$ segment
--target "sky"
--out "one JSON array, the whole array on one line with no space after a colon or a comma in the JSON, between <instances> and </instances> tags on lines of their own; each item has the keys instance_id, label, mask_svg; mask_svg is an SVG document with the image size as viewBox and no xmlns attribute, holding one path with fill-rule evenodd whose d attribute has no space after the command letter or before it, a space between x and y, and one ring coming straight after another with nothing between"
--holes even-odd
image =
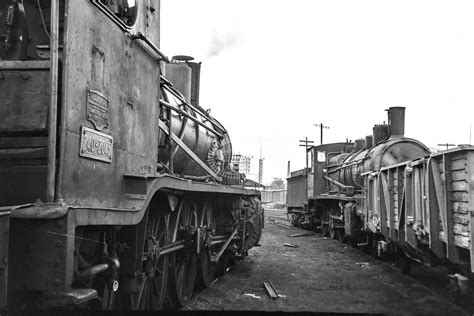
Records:
<instances>
[{"instance_id":1,"label":"sky","mask_svg":"<svg viewBox=\"0 0 474 316\"><path fill-rule=\"evenodd\" d=\"M319 145L321 129L313 125L322 123L330 128L324 130L324 142L337 142L362 138L371 134L373 125L388 121L385 109L394 106L406 106L405 123L405 136L419 140L432 149L441 149L440 143L465 144L472 142L470 134L473 123L474 85L474 1L408 1L278 0L161 0L161 50L167 55L189 55L202 62L200 102L203 107L211 109L211 114L225 126L232 141L234 153L253 156L256 164L261 150L264 161L263 182L267 184L277 177L286 178L288 161L291 161L291 172L305 167L305 149L298 144L306 137Z\"/></svg>"}]
</instances>

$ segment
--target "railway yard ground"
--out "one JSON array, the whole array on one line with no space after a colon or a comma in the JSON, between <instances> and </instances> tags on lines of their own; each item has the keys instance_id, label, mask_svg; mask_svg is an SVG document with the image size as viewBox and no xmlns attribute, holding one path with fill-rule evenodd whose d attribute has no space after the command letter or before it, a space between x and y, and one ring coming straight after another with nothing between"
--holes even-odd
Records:
<instances>
[{"instance_id":1,"label":"railway yard ground","mask_svg":"<svg viewBox=\"0 0 474 316\"><path fill-rule=\"evenodd\" d=\"M411 275L404 275L391 265L374 258L344 243L324 237L320 234L289 226L286 216L286 210L265 205L265 229L259 246L249 250L249 256L233 265L225 275L219 278L207 289L198 293L184 310L191 311L215 311L219 310L337 313L416 314L434 315L474 315L474 304L469 301L457 306L448 300L448 276L440 269L429 269L422 266L412 266ZM263 283L272 284L280 298L271 299Z\"/></svg>"}]
</instances>

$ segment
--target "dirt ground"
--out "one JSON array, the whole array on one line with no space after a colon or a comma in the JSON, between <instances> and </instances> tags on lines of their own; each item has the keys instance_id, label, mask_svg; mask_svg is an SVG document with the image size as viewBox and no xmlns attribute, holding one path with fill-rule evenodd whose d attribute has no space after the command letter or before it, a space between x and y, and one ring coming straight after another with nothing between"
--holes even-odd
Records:
<instances>
[{"instance_id":1,"label":"dirt ground","mask_svg":"<svg viewBox=\"0 0 474 316\"><path fill-rule=\"evenodd\" d=\"M259 247L251 249L247 258L231 267L227 274L214 281L210 288L200 292L184 310L198 311L203 310L310 312L333 313L357 313L462 315L467 313L445 299L423 284L395 270L388 265L368 255L345 244L323 237L319 234L295 237L289 236L309 232L287 225L285 210L274 210L265 208L266 217L264 233ZM271 281L281 298L271 300L262 283ZM297 248L285 246L284 243L295 244Z\"/></svg>"}]
</instances>

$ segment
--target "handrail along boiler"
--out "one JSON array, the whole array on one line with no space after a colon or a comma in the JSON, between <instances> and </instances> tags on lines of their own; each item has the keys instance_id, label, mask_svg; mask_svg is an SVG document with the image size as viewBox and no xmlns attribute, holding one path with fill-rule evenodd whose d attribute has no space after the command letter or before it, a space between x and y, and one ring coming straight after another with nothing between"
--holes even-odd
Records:
<instances>
[{"instance_id":1,"label":"handrail along boiler","mask_svg":"<svg viewBox=\"0 0 474 316\"><path fill-rule=\"evenodd\" d=\"M151 309L178 308L188 303L194 289L207 287L237 257L245 256L251 247L258 244L263 228L263 212L258 191L244 189L242 175L228 169L232 151L230 139L224 127L199 105L199 81L200 65L181 55L170 61L160 50L160 4L158 0L136 1L101 0L78 1L66 0L8 0L0 4L0 198L0 308L78 306L100 308Z\"/></svg>"}]
</instances>

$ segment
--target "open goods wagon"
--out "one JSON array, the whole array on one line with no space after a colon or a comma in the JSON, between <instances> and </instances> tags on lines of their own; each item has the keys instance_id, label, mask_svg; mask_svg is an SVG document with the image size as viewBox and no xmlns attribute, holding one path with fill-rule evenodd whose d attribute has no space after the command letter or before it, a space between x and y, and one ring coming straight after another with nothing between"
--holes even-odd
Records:
<instances>
[{"instance_id":1,"label":"open goods wagon","mask_svg":"<svg viewBox=\"0 0 474 316\"><path fill-rule=\"evenodd\" d=\"M366 192L363 203L367 230L375 234L380 234L375 240L385 236L399 244L411 259L430 265L443 262L451 264L467 276L474 272L474 254L472 241L474 236L474 147L461 147L454 149L436 153L424 158L384 168L379 171L365 173ZM383 251L383 241L379 241L377 248Z\"/></svg>"}]
</instances>

